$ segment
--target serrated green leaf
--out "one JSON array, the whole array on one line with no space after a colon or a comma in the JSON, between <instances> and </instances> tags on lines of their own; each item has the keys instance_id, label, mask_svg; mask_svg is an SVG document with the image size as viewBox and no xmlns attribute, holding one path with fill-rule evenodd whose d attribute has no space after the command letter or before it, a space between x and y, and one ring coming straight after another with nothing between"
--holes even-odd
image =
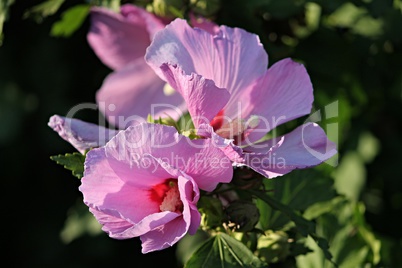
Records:
<instances>
[{"instance_id":1,"label":"serrated green leaf","mask_svg":"<svg viewBox=\"0 0 402 268\"><path fill-rule=\"evenodd\" d=\"M79 153L68 154L68 153L64 155L51 156L50 159L54 161L58 164L64 166L65 169L71 170L73 175L80 179L83 177L84 167L85 156Z\"/></svg>"},{"instance_id":2,"label":"serrated green leaf","mask_svg":"<svg viewBox=\"0 0 402 268\"><path fill-rule=\"evenodd\" d=\"M66 1L64 0L48 0L29 9L24 13L23 18L33 18L35 21L40 22L45 18L56 13L59 9L61 5Z\"/></svg>"},{"instance_id":3,"label":"serrated green leaf","mask_svg":"<svg viewBox=\"0 0 402 268\"><path fill-rule=\"evenodd\" d=\"M90 5L83 4L81 5L77 5L69 9L62 14L62 19L54 23L51 29L51 35L57 37L68 37L72 35L82 24L86 18L89 12Z\"/></svg>"},{"instance_id":4,"label":"serrated green leaf","mask_svg":"<svg viewBox=\"0 0 402 268\"><path fill-rule=\"evenodd\" d=\"M219 233L208 240L196 251L185 265L185 268L213 268L217 267L223 268L246 267L266 267L267 265L254 255L244 244L224 233Z\"/></svg>"}]
</instances>

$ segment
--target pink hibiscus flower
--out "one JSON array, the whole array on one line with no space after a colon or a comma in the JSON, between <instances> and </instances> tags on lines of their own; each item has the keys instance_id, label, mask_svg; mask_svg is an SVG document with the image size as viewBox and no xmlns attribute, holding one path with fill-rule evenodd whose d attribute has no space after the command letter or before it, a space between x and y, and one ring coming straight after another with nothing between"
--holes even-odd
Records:
<instances>
[{"instance_id":1,"label":"pink hibiscus flower","mask_svg":"<svg viewBox=\"0 0 402 268\"><path fill-rule=\"evenodd\" d=\"M168 115L176 119L187 109L182 97L178 94L165 95L164 90L166 83L160 79L144 60L146 49L150 44L156 32L164 28L167 21L133 5L126 4L121 7L121 12L117 13L105 8L95 7L91 9L91 27L87 37L89 43L98 57L109 67L114 70L105 80L96 97L99 108L109 122L120 129L124 129L128 126L140 122L144 122L148 114L153 114L155 118L159 116L164 117ZM55 115L50 118L48 125L64 139L73 145L76 149L82 153L89 149L105 145L117 132L91 123L87 123L80 120ZM190 16L192 26L200 28L211 33L218 31L217 25L205 19Z\"/></svg>"},{"instance_id":2,"label":"pink hibiscus flower","mask_svg":"<svg viewBox=\"0 0 402 268\"><path fill-rule=\"evenodd\" d=\"M88 41L96 54L102 62L114 71L105 80L96 97L99 108L109 122L120 129L124 129L128 126L140 122L144 122L148 114L153 114L155 118L170 116L176 119L187 109L182 97L177 93L169 95L164 94L165 82L159 78L144 60L145 52L156 32L164 28L167 21L133 5L126 4L121 7L120 14L105 8L95 7L91 9L91 27L88 34ZM55 115L50 118L48 125L64 139L73 145L79 152L83 153L89 149L105 145L118 131L107 129L101 126L76 119ZM203 29L211 33L218 31L217 25L203 18L197 18L191 15L191 24L195 27Z\"/></svg>"},{"instance_id":3,"label":"pink hibiscus flower","mask_svg":"<svg viewBox=\"0 0 402 268\"><path fill-rule=\"evenodd\" d=\"M140 237L142 242L142 252L145 253L170 247L183 237L187 233L194 234L200 225L200 214L197 209L196 205L200 195L199 189L211 191L220 183L228 183L232 179L233 171L230 160L226 157L222 151L214 146L210 139L191 140L184 136L178 134L175 128L163 125L145 124L139 124L122 131L110 140L105 146L91 150L87 155L85 163L85 171L79 188L84 197L84 201L99 222L103 225L103 229L111 238L122 239Z\"/></svg>"},{"instance_id":4,"label":"pink hibiscus flower","mask_svg":"<svg viewBox=\"0 0 402 268\"><path fill-rule=\"evenodd\" d=\"M310 167L321 163L336 154L335 144L328 140L323 130L316 124L308 123L281 137L262 142L258 142L265 134L281 124L310 113L313 100L313 88L304 66L289 59L281 60L267 70L268 57L258 37L241 29L221 26L215 34L199 29L192 29L185 20L178 19L156 34L146 53L146 61L162 79L166 81L183 96L189 112L200 135L212 138L227 154L237 166L246 165L269 178L285 174L294 169Z\"/></svg>"},{"instance_id":5,"label":"pink hibiscus flower","mask_svg":"<svg viewBox=\"0 0 402 268\"><path fill-rule=\"evenodd\" d=\"M137 122L141 122L150 114L156 117L169 115L173 118L178 119L186 108L181 95L174 92L164 93L165 82L161 80L145 62L144 57L147 48L156 33L164 28L167 21L133 5L127 4L121 7L120 14L104 8L92 8L91 13L91 27L87 37L89 43L100 60L114 71L105 80L101 88L97 93L96 98L100 110L106 117L108 122L122 129ZM212 33L217 29L216 25L203 19L197 19L192 15L191 20L193 26L201 28Z\"/></svg>"}]
</instances>

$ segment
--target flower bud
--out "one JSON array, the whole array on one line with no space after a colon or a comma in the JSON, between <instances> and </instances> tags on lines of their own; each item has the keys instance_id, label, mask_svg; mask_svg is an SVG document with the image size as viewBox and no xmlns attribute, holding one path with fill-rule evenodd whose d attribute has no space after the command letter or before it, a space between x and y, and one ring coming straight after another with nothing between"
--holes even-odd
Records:
<instances>
[{"instance_id":1,"label":"flower bud","mask_svg":"<svg viewBox=\"0 0 402 268\"><path fill-rule=\"evenodd\" d=\"M258 223L260 214L257 207L251 202L239 200L230 204L225 210L226 214L226 223L227 227L235 231L245 232L253 230L255 225Z\"/></svg>"},{"instance_id":2,"label":"flower bud","mask_svg":"<svg viewBox=\"0 0 402 268\"><path fill-rule=\"evenodd\" d=\"M290 245L288 241L289 237L285 232L281 231L273 231L269 230L265 232L265 236L261 236L258 240L257 248L261 259L269 263L273 263L278 262L285 259L290 253Z\"/></svg>"}]
</instances>

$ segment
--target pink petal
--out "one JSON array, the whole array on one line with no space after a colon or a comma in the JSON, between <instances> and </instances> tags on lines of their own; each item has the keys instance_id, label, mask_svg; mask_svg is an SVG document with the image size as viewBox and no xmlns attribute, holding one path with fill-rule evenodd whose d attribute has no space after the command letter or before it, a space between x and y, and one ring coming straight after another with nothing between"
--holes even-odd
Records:
<instances>
[{"instance_id":1,"label":"pink petal","mask_svg":"<svg viewBox=\"0 0 402 268\"><path fill-rule=\"evenodd\" d=\"M194 205L195 206L190 206L190 216L191 220L190 225L188 229L188 232L190 235L194 235L197 231L200 225L201 221L201 215L196 206Z\"/></svg>"},{"instance_id":2,"label":"pink petal","mask_svg":"<svg viewBox=\"0 0 402 268\"><path fill-rule=\"evenodd\" d=\"M143 9L131 4L126 4L121 6L121 14L129 21L135 24L144 23L149 34L150 40L152 40L155 34L166 26L166 24L162 21L163 19L156 17L154 14L150 13Z\"/></svg>"},{"instance_id":3,"label":"pink petal","mask_svg":"<svg viewBox=\"0 0 402 268\"><path fill-rule=\"evenodd\" d=\"M104 147L92 150L86 155L84 176L81 180L81 185L78 189L84 194L84 202L90 207L107 214L115 217L122 218L132 223L137 223L148 215L159 212L159 203L151 201L149 188L163 182L171 176L162 167L142 164L134 153L126 152L125 156L116 147L115 151L112 147L119 135L114 139Z\"/></svg>"},{"instance_id":4,"label":"pink petal","mask_svg":"<svg viewBox=\"0 0 402 268\"><path fill-rule=\"evenodd\" d=\"M54 115L49 119L48 126L58 133L63 139L67 141L72 145L80 152L84 154L86 150L93 148L99 147L104 145L114 136L118 133L118 131L82 121L77 119L62 117L63 116Z\"/></svg>"},{"instance_id":5,"label":"pink petal","mask_svg":"<svg viewBox=\"0 0 402 268\"><path fill-rule=\"evenodd\" d=\"M186 205L183 206L183 220L186 222L188 231L191 235L195 234L199 226L200 226L201 218L200 212L198 210L196 205L200 197L200 193L197 185L191 177L187 176L179 176L178 180L182 203Z\"/></svg>"},{"instance_id":6,"label":"pink petal","mask_svg":"<svg viewBox=\"0 0 402 268\"><path fill-rule=\"evenodd\" d=\"M102 60L103 63L113 69L120 69L132 61L143 57L147 47L150 43L150 35L147 29L147 25L145 20L143 20L141 14L147 11L138 8L132 7L129 18L105 8L95 7L91 9L91 27L87 37L89 43L98 57Z\"/></svg>"},{"instance_id":7,"label":"pink petal","mask_svg":"<svg viewBox=\"0 0 402 268\"><path fill-rule=\"evenodd\" d=\"M196 17L195 15L191 14L190 15L190 23L194 28L198 28L202 29L207 32L213 35L214 35L219 33L219 26L213 22L205 18L201 17Z\"/></svg>"},{"instance_id":8,"label":"pink petal","mask_svg":"<svg viewBox=\"0 0 402 268\"><path fill-rule=\"evenodd\" d=\"M170 247L182 238L183 238L187 231L187 227L186 224L181 217L173 220L145 234L140 237L142 242L142 253L148 253L154 251L161 250Z\"/></svg>"},{"instance_id":9,"label":"pink petal","mask_svg":"<svg viewBox=\"0 0 402 268\"><path fill-rule=\"evenodd\" d=\"M159 228L164 225L169 223L177 218L182 218L182 215L178 213L167 211L163 211L165 212L160 212L148 215L143 219L139 222L135 224L123 231L116 233L110 234L111 237L118 239L124 239L131 238L144 235L145 234Z\"/></svg>"},{"instance_id":10,"label":"pink petal","mask_svg":"<svg viewBox=\"0 0 402 268\"><path fill-rule=\"evenodd\" d=\"M260 143L256 145L243 148L245 155L244 164L250 167L256 171L269 178L283 175L295 169L302 169L318 165L327 160L337 153L336 148L336 144L328 140L326 135L322 128L314 123L307 123L297 128L288 134L278 138Z\"/></svg>"},{"instance_id":11,"label":"pink petal","mask_svg":"<svg viewBox=\"0 0 402 268\"><path fill-rule=\"evenodd\" d=\"M183 163L178 163L180 168L187 174L192 177L200 189L207 191L213 191L219 183L228 183L232 180L233 174L233 169L230 160L219 148L215 147L211 140L192 140L191 142L192 146L188 147L189 146L183 147L181 145L175 148L177 155L181 155L181 159L184 159ZM191 147L195 145L195 148ZM184 149L186 153L183 153Z\"/></svg>"},{"instance_id":12,"label":"pink petal","mask_svg":"<svg viewBox=\"0 0 402 268\"><path fill-rule=\"evenodd\" d=\"M252 143L262 138L265 134L279 125L294 119L310 113L312 107L313 97L313 88L308 74L304 66L289 59L285 59L276 63L267 71L265 75L260 78L250 90L244 92L240 97L238 101L242 103L242 118L248 118L252 115L258 115L260 123L256 128L259 131L253 131L247 135L247 140L248 144ZM238 108L233 107L232 111Z\"/></svg>"},{"instance_id":13,"label":"pink petal","mask_svg":"<svg viewBox=\"0 0 402 268\"><path fill-rule=\"evenodd\" d=\"M226 88L235 99L239 92L265 73L268 63L267 55L262 46L257 35L252 34L238 28L230 28L222 25L216 36L198 28L191 28L185 20L177 19L164 29L157 33L146 54L146 61L163 80L164 77L160 68L163 63L176 64L180 66L186 74L196 73L206 78L214 81L217 87Z\"/></svg>"},{"instance_id":14,"label":"pink petal","mask_svg":"<svg viewBox=\"0 0 402 268\"><path fill-rule=\"evenodd\" d=\"M97 220L102 226L102 230L109 234L112 238L113 236L115 239L114 234L123 232L133 226L133 224L123 219L109 215L92 208L89 208L90 212L94 215Z\"/></svg>"},{"instance_id":15,"label":"pink petal","mask_svg":"<svg viewBox=\"0 0 402 268\"><path fill-rule=\"evenodd\" d=\"M111 74L106 78L101 88L97 93L97 102L101 111L106 117L108 121L122 129L126 128L130 125L145 121L145 118L150 114L155 118L170 116L176 120L185 112L183 98L177 93L168 96L164 94L163 88L165 84L141 58L134 61L122 69Z\"/></svg>"},{"instance_id":16,"label":"pink petal","mask_svg":"<svg viewBox=\"0 0 402 268\"><path fill-rule=\"evenodd\" d=\"M180 67L173 65L163 64L160 68L167 82L182 95L186 103L196 129L200 124L207 123L207 125L225 105L231 96L226 89L222 89L215 86L214 82L194 73L190 75L185 74Z\"/></svg>"},{"instance_id":17,"label":"pink petal","mask_svg":"<svg viewBox=\"0 0 402 268\"><path fill-rule=\"evenodd\" d=\"M148 232L141 236L142 246L143 247L142 252L147 253L152 251L159 250L172 246L182 238L189 230L192 235L199 228L201 217L195 205L199 198L199 193L198 188L194 181L189 177L179 176L178 180L181 199L183 203L183 208L182 217L178 217L175 219Z\"/></svg>"},{"instance_id":18,"label":"pink petal","mask_svg":"<svg viewBox=\"0 0 402 268\"><path fill-rule=\"evenodd\" d=\"M243 164L238 164L244 161L243 156L244 155L243 151L240 147L235 145L233 139L227 139L222 137L215 133L213 129L210 125L206 124L202 124L198 129L198 130L197 134L205 138L209 138L214 145L216 147L221 149L224 153L235 165L239 165L241 166Z\"/></svg>"},{"instance_id":19,"label":"pink petal","mask_svg":"<svg viewBox=\"0 0 402 268\"><path fill-rule=\"evenodd\" d=\"M190 140L189 138L178 134L177 130L173 127L156 124L139 124L141 125L132 126L123 131L108 143L107 150L111 149L116 158L123 159L132 159L134 154L136 159L143 159L152 163L152 167L163 165L152 159L160 159L170 166L187 174L193 178L200 189L211 191L221 182L226 183L231 181L233 172L230 161L219 148L215 147L211 140L207 139ZM172 171L168 171L168 167L163 166L165 171L172 176Z\"/></svg>"}]
</instances>

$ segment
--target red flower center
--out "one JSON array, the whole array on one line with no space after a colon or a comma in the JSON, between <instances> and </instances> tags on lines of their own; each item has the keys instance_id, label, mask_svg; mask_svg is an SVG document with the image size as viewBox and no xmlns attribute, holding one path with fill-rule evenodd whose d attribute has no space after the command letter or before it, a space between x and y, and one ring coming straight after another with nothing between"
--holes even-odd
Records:
<instances>
[{"instance_id":1,"label":"red flower center","mask_svg":"<svg viewBox=\"0 0 402 268\"><path fill-rule=\"evenodd\" d=\"M210 125L213 127L214 131L215 131L220 128L222 127L223 123L224 115L223 117L224 113L223 109L211 120Z\"/></svg>"},{"instance_id":2,"label":"red flower center","mask_svg":"<svg viewBox=\"0 0 402 268\"><path fill-rule=\"evenodd\" d=\"M150 191L150 196L151 200L160 204L160 211L169 211L181 213L183 209L183 204L180 198L180 193L178 187L177 179L167 179L167 180L159 184L152 187Z\"/></svg>"}]
</instances>

